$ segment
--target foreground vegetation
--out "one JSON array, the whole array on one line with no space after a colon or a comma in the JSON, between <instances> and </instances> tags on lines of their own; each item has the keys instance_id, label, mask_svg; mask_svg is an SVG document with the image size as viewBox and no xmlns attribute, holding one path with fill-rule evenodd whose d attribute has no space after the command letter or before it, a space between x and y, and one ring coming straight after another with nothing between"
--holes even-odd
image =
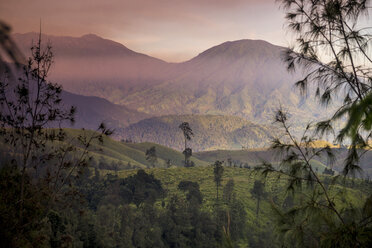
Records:
<instances>
[{"instance_id":1,"label":"foreground vegetation","mask_svg":"<svg viewBox=\"0 0 372 248\"><path fill-rule=\"evenodd\" d=\"M1 181L9 184L2 184L0 206L2 229L6 223L7 228L2 230L2 246L6 247L15 243L24 247L34 246L36 241L38 247L217 247L221 246L232 247L282 247L276 238L280 228L274 227L279 218L274 209L286 211L300 206L302 201L307 201L311 192L310 188L294 195L286 191L286 180L277 181L275 177L269 177L259 193L254 191L255 185L263 178L250 169L225 167L223 172L219 202L216 198L216 187L213 166L187 168L177 167L166 169L157 168L144 170L133 170L113 171L93 169L88 170L77 179L73 187L79 195L68 194L65 201L56 203L38 225L31 228L17 240L12 240L17 214L12 206L20 193L17 186L19 174L15 168L6 166L1 169ZM332 195L337 196L337 208L342 209L352 205L361 209L371 190L371 183L360 180L348 180L346 187L340 184L331 189ZM37 194L26 203L29 218L34 218L44 210L42 205L32 203L42 202L43 192L38 193L29 188L29 194ZM332 180L327 175L322 180Z\"/></svg>"}]
</instances>

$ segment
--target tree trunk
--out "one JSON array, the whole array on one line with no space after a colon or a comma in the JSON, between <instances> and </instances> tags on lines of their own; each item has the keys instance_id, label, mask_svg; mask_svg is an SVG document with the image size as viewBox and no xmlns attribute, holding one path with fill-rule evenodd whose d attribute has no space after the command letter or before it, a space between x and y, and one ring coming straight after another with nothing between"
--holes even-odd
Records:
<instances>
[{"instance_id":1,"label":"tree trunk","mask_svg":"<svg viewBox=\"0 0 372 248\"><path fill-rule=\"evenodd\" d=\"M184 153L185 159L184 164L185 162L185 168L187 165L187 156L186 152L187 144L187 140L185 137L185 146Z\"/></svg>"},{"instance_id":2,"label":"tree trunk","mask_svg":"<svg viewBox=\"0 0 372 248\"><path fill-rule=\"evenodd\" d=\"M219 199L219 195L218 192L219 194L219 189L218 184L216 188L217 188L217 204Z\"/></svg>"}]
</instances>

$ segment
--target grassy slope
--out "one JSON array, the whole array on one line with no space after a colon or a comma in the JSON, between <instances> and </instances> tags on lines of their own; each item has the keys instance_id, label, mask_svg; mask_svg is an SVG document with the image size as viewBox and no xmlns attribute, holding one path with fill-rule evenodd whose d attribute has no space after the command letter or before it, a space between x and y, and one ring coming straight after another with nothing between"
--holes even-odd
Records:
<instances>
[{"instance_id":1,"label":"grassy slope","mask_svg":"<svg viewBox=\"0 0 372 248\"><path fill-rule=\"evenodd\" d=\"M131 143L125 144L129 147L143 152L144 154L146 151L146 149L151 148L149 147L155 146L158 157L166 161L166 160L170 159L172 164L175 165L181 165L183 164L184 156L182 153L168 147L156 144L154 143L147 142L143 143ZM191 157L191 161L192 161L198 166L206 166L210 164L208 162L200 160L195 157Z\"/></svg>"},{"instance_id":2,"label":"grassy slope","mask_svg":"<svg viewBox=\"0 0 372 248\"><path fill-rule=\"evenodd\" d=\"M233 161L233 165L237 163L238 167L240 163L246 163L251 166L262 164L263 161L270 162L277 165L277 162L280 157L271 151L267 149L253 149L249 150L223 150L211 151L195 153L194 156L199 159L213 163L214 161L218 160L227 162L229 158ZM326 167L322 162L316 160L312 160L312 164L319 172L323 172Z\"/></svg>"},{"instance_id":3,"label":"grassy slope","mask_svg":"<svg viewBox=\"0 0 372 248\"><path fill-rule=\"evenodd\" d=\"M167 147L152 143L125 143L114 140L108 137L104 137L102 145L98 141L93 142L91 149L95 151L90 153L95 160L99 161L100 157L103 156L105 157L106 161L110 162L115 161L115 162L120 161L124 163L128 163L129 162L133 165L141 167L146 167L150 165L146 159L145 151L154 145L156 149L156 153L158 157L157 167L166 167L166 161L170 159L172 165L181 166L183 165L182 161L184 157L182 153ZM70 129L66 129L68 135L72 137L76 137L81 134L82 134L82 130ZM196 158L191 159L197 166L205 166L209 164ZM86 130L85 133L88 136L92 135L93 131Z\"/></svg>"},{"instance_id":4,"label":"grassy slope","mask_svg":"<svg viewBox=\"0 0 372 248\"><path fill-rule=\"evenodd\" d=\"M125 143L116 141L106 136L103 139L103 144L94 139L89 148L89 154L96 163L103 159L106 164L119 163L126 165L129 163L133 166L141 168L145 168L152 165L146 160L146 150L155 145L158 159L155 167L167 167L166 161L169 159L172 166L183 166L184 155L180 152L167 147L152 143L140 143L136 144L132 143ZM82 144L78 140L78 136L82 135L88 138L98 133L90 130L70 129L65 129L67 136L66 140L58 144L74 145L78 148L78 152L82 150ZM20 153L22 151L15 151L9 146L0 141L0 152L6 154L10 152ZM198 166L208 166L210 163L200 160L192 156L191 160ZM118 169L124 169L119 167Z\"/></svg>"},{"instance_id":5,"label":"grassy slope","mask_svg":"<svg viewBox=\"0 0 372 248\"><path fill-rule=\"evenodd\" d=\"M183 166L183 154L178 151L158 144L146 142L144 143L125 143L114 140L108 137L104 137L103 145L95 140L90 148L91 152L90 154L97 163L102 157L108 164L120 162L125 165L129 163L134 166L142 168L146 168L150 165L146 159L145 151L154 145L156 148L158 158L157 167L166 167L166 162L169 158L173 166ZM218 150L194 153L191 159L197 166L206 166L212 164L217 160L228 162L229 157L238 167L241 163L252 166L263 163L261 161L267 161L275 163L281 158L268 149L251 149L249 150ZM78 136L83 134L89 138L95 132L88 130L83 131L79 129L65 129L68 135L68 137L65 143L70 143L77 144L76 139ZM347 151L346 149L334 148L337 159L334 168L340 172L342 169L343 161ZM362 167L367 174L371 172L370 160L372 159L371 153L367 153L361 161ZM327 159L313 160L312 162L316 169L322 173L327 163ZM6 153L12 150L2 143L0 150Z\"/></svg>"}]
</instances>

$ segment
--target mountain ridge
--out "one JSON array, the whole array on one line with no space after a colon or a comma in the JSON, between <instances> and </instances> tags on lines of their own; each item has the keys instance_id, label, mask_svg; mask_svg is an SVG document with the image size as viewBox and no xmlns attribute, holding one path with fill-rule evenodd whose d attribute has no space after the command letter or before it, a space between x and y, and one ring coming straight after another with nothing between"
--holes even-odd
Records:
<instances>
[{"instance_id":1,"label":"mountain ridge","mask_svg":"<svg viewBox=\"0 0 372 248\"><path fill-rule=\"evenodd\" d=\"M101 42L101 44L106 46L110 45L113 46L117 49L124 49L121 51L126 51L128 55L138 55L156 60L166 63L169 63L158 58L153 57L146 54L140 53L130 49L128 47L121 43L113 40L107 39L92 33L88 33L90 34L85 34L78 37L72 36L67 36L63 35L61 36L57 35L41 34L41 41L47 40L47 42L52 42L53 47L53 41L55 42L59 40L59 39L68 42L67 44L76 44L80 41L93 42ZM37 40L40 33L34 32L28 32L26 33L17 33L13 34L13 38L19 43L20 42L24 42L24 40ZM23 48L23 52L28 52L29 47L26 47L21 43L21 48ZM121 55L119 54L113 53L116 55Z\"/></svg>"},{"instance_id":2,"label":"mountain ridge","mask_svg":"<svg viewBox=\"0 0 372 248\"><path fill-rule=\"evenodd\" d=\"M51 44L55 62L52 67L49 78L54 82L61 84L65 90L82 95L103 97L117 104L122 97L135 91L150 87L166 79L171 66L173 65L159 59L140 53L131 50L122 44L90 34L79 37L41 35L42 47L45 47L49 43ZM28 33L24 34L16 34L12 37L25 55L29 57L32 40L38 40L38 33Z\"/></svg>"},{"instance_id":3,"label":"mountain ridge","mask_svg":"<svg viewBox=\"0 0 372 248\"><path fill-rule=\"evenodd\" d=\"M238 116L255 123L264 124L272 123L274 113L280 104L294 116L296 128L302 128L308 121L324 118L328 111L322 111L315 102L313 98L307 100L294 91L293 83L300 77L300 73L290 74L282 60L281 56L285 48L271 44L267 41L243 39L243 40L225 42L206 50L190 60L185 62L172 64L142 56L134 58L130 56L119 56L118 60L110 56L68 57L60 57L62 47L57 42L54 46L56 64L52 71L51 79L63 85L66 90L77 94L95 96L107 99L111 102L151 116L178 115L223 115ZM91 34L74 39L81 42L74 49L82 48L81 55L90 49L83 40L106 40ZM114 51L116 46L127 48L123 45L107 40L111 46L104 49L95 43L91 46L104 50L108 49ZM65 55L73 51L64 51ZM23 41L23 47L28 48Z\"/></svg>"},{"instance_id":4,"label":"mountain ridge","mask_svg":"<svg viewBox=\"0 0 372 248\"><path fill-rule=\"evenodd\" d=\"M118 105L110 102L106 99L94 96L84 96L76 94L71 93L66 91L62 91L62 99L65 107L72 106L76 107L75 122L71 125L67 125L68 127L75 128L83 128L87 129L96 130L102 122L109 128L112 129L121 128L137 122L143 119L149 118L150 116L144 113L141 113L135 110L130 109L124 106Z\"/></svg>"}]
</instances>

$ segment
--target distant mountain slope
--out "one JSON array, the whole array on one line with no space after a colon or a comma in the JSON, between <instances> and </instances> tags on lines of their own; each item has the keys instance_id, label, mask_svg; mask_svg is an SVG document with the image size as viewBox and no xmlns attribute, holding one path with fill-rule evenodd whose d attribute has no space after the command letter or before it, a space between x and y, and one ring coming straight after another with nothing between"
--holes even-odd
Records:
<instances>
[{"instance_id":1,"label":"distant mountain slope","mask_svg":"<svg viewBox=\"0 0 372 248\"><path fill-rule=\"evenodd\" d=\"M78 109L75 115L75 124L71 127L78 128L82 128L96 130L101 122L105 123L108 128L116 128L125 127L130 124L138 122L138 121L149 117L149 115L130 109L124 106L114 104L102 98L91 96L84 96L71 93L63 90L62 97L64 106L74 106Z\"/></svg>"},{"instance_id":2,"label":"distant mountain slope","mask_svg":"<svg viewBox=\"0 0 372 248\"><path fill-rule=\"evenodd\" d=\"M322 113L314 101L305 101L300 97L298 92L294 92L293 85L298 75L292 75L287 72L286 67L281 58L284 48L276 46L264 41L256 40L238 40L240 41L227 42L209 49L191 60L177 65L177 76L167 81L124 98L119 102L131 108L157 115L172 114L212 114L237 115L258 123L267 123L272 121L273 112L281 105L288 109L296 118L302 122L319 117Z\"/></svg>"},{"instance_id":3,"label":"distant mountain slope","mask_svg":"<svg viewBox=\"0 0 372 248\"><path fill-rule=\"evenodd\" d=\"M86 95L93 95L103 97L113 102L117 103L128 94L163 81L171 64L165 62L161 60L139 53L133 51L121 44L92 34L77 37L42 35L42 45L51 44L55 63L51 71L50 79L58 83L63 85L65 89L71 92ZM38 33L14 34L14 39L26 56L29 56L32 41L37 41L38 37Z\"/></svg>"},{"instance_id":4,"label":"distant mountain slope","mask_svg":"<svg viewBox=\"0 0 372 248\"><path fill-rule=\"evenodd\" d=\"M302 125L310 119L319 118L327 114L327 110L322 110L313 99L306 101L300 97L298 92L293 92L293 84L299 76L289 74L281 58L284 47L276 46L261 40L243 40L226 42L209 49L187 62L175 64L169 63L132 51L119 43L98 37L94 35L87 35L77 38L71 37L43 36L42 40L51 42L55 55L55 65L52 70L51 79L63 85L65 89L75 93L103 97L114 103L127 106L138 111L157 116L179 114L203 114L236 115L257 123L271 123L273 114L280 104L290 111L298 123ZM32 39L36 40L36 33L14 35L15 39L24 51L28 50Z\"/></svg>"},{"instance_id":5,"label":"distant mountain slope","mask_svg":"<svg viewBox=\"0 0 372 248\"><path fill-rule=\"evenodd\" d=\"M125 127L130 124L135 123L143 119L151 117L150 115L133 110L121 105L115 104L103 98L92 96L87 96L71 93L63 89L61 93L62 102L58 107L62 109L68 109L72 106L76 106L75 121L72 126L69 122L63 122L62 127L82 128L96 130L101 123L105 123L107 127L113 129ZM23 71L18 71L14 68L15 75L14 75L8 79L13 81L12 85L14 86L23 82L16 79L24 76ZM8 86L6 96L9 101L16 101L15 95L12 92ZM55 124L55 123L50 126L55 127L61 123ZM1 71L4 68L0 68L0 75L3 75ZM9 68L13 68L13 65L9 64ZM36 88L31 87L31 91L35 90ZM2 110L6 111L6 109L0 109L0 111Z\"/></svg>"},{"instance_id":6,"label":"distant mountain slope","mask_svg":"<svg viewBox=\"0 0 372 248\"><path fill-rule=\"evenodd\" d=\"M195 151L221 149L240 149L243 147L263 147L268 145L275 129L269 126L257 125L236 116L204 115L172 115L168 116L155 117L142 120L123 129L119 129L117 135L122 138L132 140L136 142L144 142L148 141L174 148L174 149L183 150L184 144L183 132L178 127L183 121L188 121L195 135L190 142L190 147Z\"/></svg>"}]
</instances>

